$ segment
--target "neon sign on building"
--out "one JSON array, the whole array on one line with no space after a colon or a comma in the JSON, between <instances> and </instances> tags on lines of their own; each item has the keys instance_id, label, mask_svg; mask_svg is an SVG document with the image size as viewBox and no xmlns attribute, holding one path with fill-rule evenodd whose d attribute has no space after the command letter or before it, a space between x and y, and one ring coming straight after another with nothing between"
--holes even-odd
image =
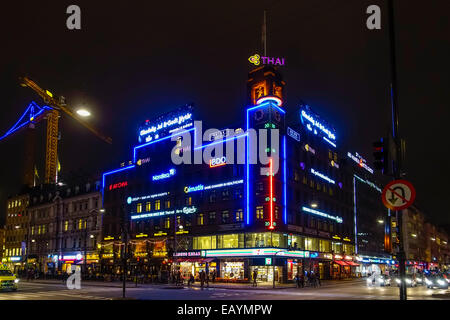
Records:
<instances>
[{"instance_id":1,"label":"neon sign on building","mask_svg":"<svg viewBox=\"0 0 450 320\"><path fill-rule=\"evenodd\" d=\"M127 199L127 203L130 204L133 202L137 201L141 201L149 199L157 198L165 196L169 194L168 192L165 192L156 194L148 195L137 197L133 197L129 196Z\"/></svg>"},{"instance_id":2,"label":"neon sign on building","mask_svg":"<svg viewBox=\"0 0 450 320\"><path fill-rule=\"evenodd\" d=\"M321 173L313 169L311 169L311 173L315 175L332 184L335 184L335 181Z\"/></svg>"},{"instance_id":3,"label":"neon sign on building","mask_svg":"<svg viewBox=\"0 0 450 320\"><path fill-rule=\"evenodd\" d=\"M187 186L184 188L184 192L187 193L206 190L231 186L238 184L242 184L244 181L242 178L241 180L237 180L223 183L213 185L209 185L205 186L202 184L200 184L196 186Z\"/></svg>"},{"instance_id":4,"label":"neon sign on building","mask_svg":"<svg viewBox=\"0 0 450 320\"><path fill-rule=\"evenodd\" d=\"M336 137L335 130L330 127L325 121L321 120L319 116L314 113L310 110L309 106L301 107L300 113L300 117L302 124L306 126L308 130L312 132L316 135L322 135L323 139L336 148Z\"/></svg>"},{"instance_id":5,"label":"neon sign on building","mask_svg":"<svg viewBox=\"0 0 450 320\"><path fill-rule=\"evenodd\" d=\"M197 212L197 207L193 206L187 206L180 209L159 211L147 213L136 215L132 215L131 218L133 220L141 219L150 218L158 216L163 216L177 214L183 213L184 214L191 214Z\"/></svg>"},{"instance_id":6,"label":"neon sign on building","mask_svg":"<svg viewBox=\"0 0 450 320\"><path fill-rule=\"evenodd\" d=\"M348 157L357 163L358 163L359 166L365 169L372 174L374 173L373 169L369 167L366 163L366 160L356 152L355 155L354 155L349 152L347 154Z\"/></svg>"},{"instance_id":7,"label":"neon sign on building","mask_svg":"<svg viewBox=\"0 0 450 320\"><path fill-rule=\"evenodd\" d=\"M222 166L227 164L227 160L225 156L221 157L211 159L210 158L209 165L211 168Z\"/></svg>"},{"instance_id":8,"label":"neon sign on building","mask_svg":"<svg viewBox=\"0 0 450 320\"><path fill-rule=\"evenodd\" d=\"M334 220L339 223L342 223L343 221L342 217L337 216L333 216L323 212L313 209L306 207L302 207L302 210L306 212L321 216L329 219Z\"/></svg>"},{"instance_id":9,"label":"neon sign on building","mask_svg":"<svg viewBox=\"0 0 450 320\"><path fill-rule=\"evenodd\" d=\"M120 183L111 184L109 187L109 190L117 189L126 187L128 186L128 182L126 181L122 182L118 182Z\"/></svg>"},{"instance_id":10,"label":"neon sign on building","mask_svg":"<svg viewBox=\"0 0 450 320\"><path fill-rule=\"evenodd\" d=\"M138 142L149 142L160 138L179 130L191 127L193 126L193 112L192 114L193 106L188 105L183 107L159 117L153 121L147 120L140 126L139 131Z\"/></svg>"},{"instance_id":11,"label":"neon sign on building","mask_svg":"<svg viewBox=\"0 0 450 320\"><path fill-rule=\"evenodd\" d=\"M254 54L248 58L249 62L257 66L258 65L262 64L261 63L265 65L276 65L283 66L285 65L285 61L284 58L274 57L261 56L257 54Z\"/></svg>"},{"instance_id":12,"label":"neon sign on building","mask_svg":"<svg viewBox=\"0 0 450 320\"><path fill-rule=\"evenodd\" d=\"M156 181L169 178L176 174L176 170L172 168L168 172L155 175L152 176L152 180L155 181Z\"/></svg>"}]
</instances>

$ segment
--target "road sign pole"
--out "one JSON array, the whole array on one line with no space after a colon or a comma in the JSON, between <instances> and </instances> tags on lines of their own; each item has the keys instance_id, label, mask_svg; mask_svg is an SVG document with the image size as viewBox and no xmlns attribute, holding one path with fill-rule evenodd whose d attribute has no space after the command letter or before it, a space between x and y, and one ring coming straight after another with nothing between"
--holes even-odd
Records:
<instances>
[{"instance_id":1,"label":"road sign pole","mask_svg":"<svg viewBox=\"0 0 450 320\"><path fill-rule=\"evenodd\" d=\"M392 117L392 132L396 147L396 156L393 164L393 168L395 179L401 179L401 160L402 155L401 150L401 143L398 131L399 123L398 101L397 88L396 62L395 49L395 36L394 13L394 9L393 0L388 0L389 29L390 47L391 75L391 95ZM407 300L406 284L403 280L405 277L405 254L403 246L402 231L402 212L397 210L396 215L398 231L397 235L399 240L399 249L398 253L399 269L399 275L401 280L400 289L400 300Z\"/></svg>"}]
</instances>

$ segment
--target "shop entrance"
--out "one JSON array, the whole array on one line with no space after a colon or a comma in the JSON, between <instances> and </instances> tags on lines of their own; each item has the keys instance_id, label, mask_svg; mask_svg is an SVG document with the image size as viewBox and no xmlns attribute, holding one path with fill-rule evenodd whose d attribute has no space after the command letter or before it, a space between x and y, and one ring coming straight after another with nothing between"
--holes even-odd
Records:
<instances>
[{"instance_id":1,"label":"shop entrance","mask_svg":"<svg viewBox=\"0 0 450 320\"><path fill-rule=\"evenodd\" d=\"M275 282L281 283L282 279L282 267L278 266L272 267L274 266L252 266L251 265L250 270L252 277L253 277L253 271L257 269L257 280L258 282L269 283L273 283L274 275L275 277ZM252 279L253 282L253 278Z\"/></svg>"}]
</instances>

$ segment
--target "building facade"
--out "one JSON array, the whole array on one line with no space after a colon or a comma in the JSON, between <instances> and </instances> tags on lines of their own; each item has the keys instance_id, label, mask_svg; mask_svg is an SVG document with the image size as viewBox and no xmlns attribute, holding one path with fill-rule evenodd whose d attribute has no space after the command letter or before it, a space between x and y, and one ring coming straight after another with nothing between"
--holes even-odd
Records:
<instances>
[{"instance_id":1,"label":"building facade","mask_svg":"<svg viewBox=\"0 0 450 320\"><path fill-rule=\"evenodd\" d=\"M41 273L51 276L73 271L73 266L81 269L84 274L92 276L98 275L101 271L98 245L101 239L102 211L102 200L99 181L94 183L87 183L80 186L67 186L54 188L34 188L30 195L30 204L27 210L30 219L28 230L27 248L30 248L25 254L24 260L28 262L28 266Z\"/></svg>"},{"instance_id":2,"label":"building facade","mask_svg":"<svg viewBox=\"0 0 450 320\"><path fill-rule=\"evenodd\" d=\"M27 208L29 204L29 195L26 193L24 194L14 196L7 199L6 210L5 236L4 249L2 261L8 265L14 271L24 263L22 258L25 252L26 241L27 237L27 229L29 221L29 217L27 214Z\"/></svg>"},{"instance_id":3,"label":"building facade","mask_svg":"<svg viewBox=\"0 0 450 320\"><path fill-rule=\"evenodd\" d=\"M176 268L186 275L204 270L224 281L250 281L255 270L259 281L282 282L292 281L298 272L315 272L323 279L350 277L356 274L355 239L352 170L337 142L335 130L308 106L300 104L294 114L287 116L283 104L285 83L276 69L265 66L251 71L247 85L249 104L239 127L226 130L200 131L193 121L195 117L192 106L187 106L143 124L139 131L139 143L133 147L132 159L128 164L104 173L102 186L105 212L103 222L102 259L108 273L117 274L121 272L124 247L128 252L130 270L162 279ZM194 164L174 164L172 152L179 157L195 161L197 150L206 161ZM260 130L268 129L267 144L261 144L249 129ZM229 145L234 145L235 153L221 153Z\"/></svg>"}]
</instances>

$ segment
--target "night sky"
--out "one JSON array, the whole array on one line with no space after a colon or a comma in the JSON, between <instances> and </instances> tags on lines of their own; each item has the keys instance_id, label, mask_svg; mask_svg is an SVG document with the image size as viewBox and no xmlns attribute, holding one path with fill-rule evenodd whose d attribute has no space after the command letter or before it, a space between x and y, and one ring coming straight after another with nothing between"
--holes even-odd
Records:
<instances>
[{"instance_id":1,"label":"night sky","mask_svg":"<svg viewBox=\"0 0 450 320\"><path fill-rule=\"evenodd\" d=\"M93 115L89 121L113 139L113 145L107 145L73 120L64 115L60 121L61 140L59 144L59 155L64 176L74 172L99 173L131 158L132 147L137 141L137 128L140 122L190 102L195 104L197 118L206 120L210 126L221 128L239 125L244 117L247 73L252 69L246 58L257 52L261 54L261 25L264 8L268 10L268 56L285 57L286 66L280 68L287 85L285 107L290 115L296 117L300 100L304 101L336 128L338 143L345 151L360 152L372 164L372 142L385 135L390 124L389 79L389 43L388 39L386 1L376 0L304 0L300 1L123 1L119 2L103 1L40 1L2 6L0 71L1 83L0 136L16 122L31 100L44 104L31 89L19 87L17 76L26 75L56 95L64 95L69 106L89 108ZM405 168L407 178L415 185L417 192L416 204L436 223L450 223L445 203L450 178L447 159L450 89L449 36L450 30L446 0L422 1L396 0L396 13L400 119L400 133L406 141L407 150ZM0 142L0 226L4 220L7 196L18 192L23 175L24 132ZM369 31L366 27L366 7L377 3L382 9L382 30ZM66 28L66 7L72 4L80 5L82 13L82 30L71 31ZM44 176L45 122L37 124L38 167L40 176Z\"/></svg>"}]
</instances>

